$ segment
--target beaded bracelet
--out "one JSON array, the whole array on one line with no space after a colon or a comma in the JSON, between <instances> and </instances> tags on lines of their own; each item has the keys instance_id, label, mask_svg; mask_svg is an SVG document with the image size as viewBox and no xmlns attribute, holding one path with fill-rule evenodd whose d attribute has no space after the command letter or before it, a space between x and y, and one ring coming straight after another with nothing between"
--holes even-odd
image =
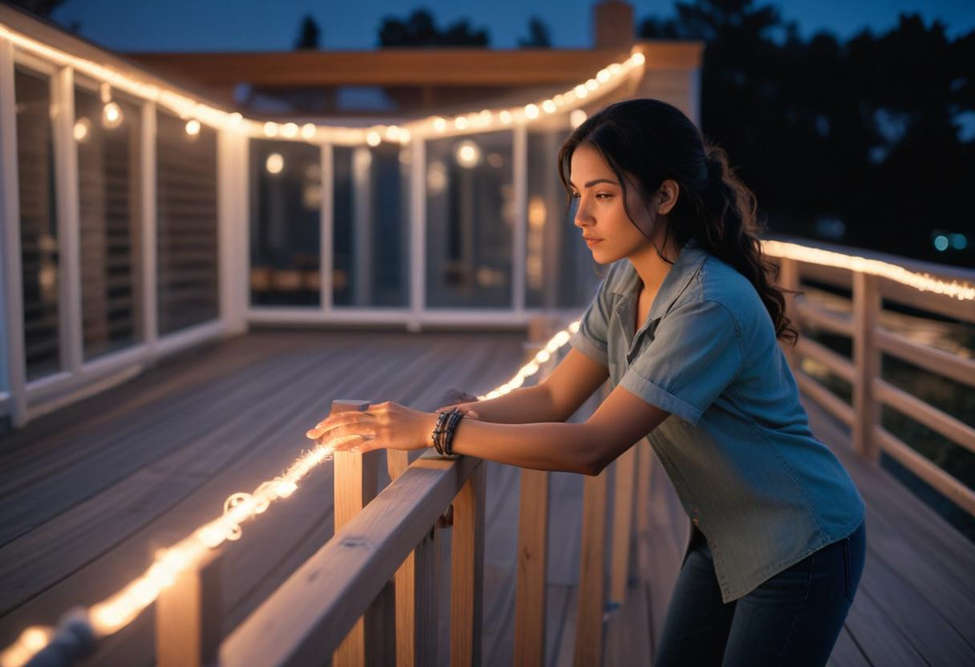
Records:
<instances>
[{"instance_id":1,"label":"beaded bracelet","mask_svg":"<svg viewBox=\"0 0 975 667\"><path fill-rule=\"evenodd\" d=\"M456 457L452 450L452 441L455 430L460 421L466 414L458 408L449 416L446 428L446 433L443 440L443 449L447 457Z\"/></svg>"},{"instance_id":2,"label":"beaded bracelet","mask_svg":"<svg viewBox=\"0 0 975 667\"><path fill-rule=\"evenodd\" d=\"M442 456L444 455L441 443L441 436L443 433L444 425L451 412L445 410L439 414L436 424L431 436L433 445L438 453Z\"/></svg>"}]
</instances>

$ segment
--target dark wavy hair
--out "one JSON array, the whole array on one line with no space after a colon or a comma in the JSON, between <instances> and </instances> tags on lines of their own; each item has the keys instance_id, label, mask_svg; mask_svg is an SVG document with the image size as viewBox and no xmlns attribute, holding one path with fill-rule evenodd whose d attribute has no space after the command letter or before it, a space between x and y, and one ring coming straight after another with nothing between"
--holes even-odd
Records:
<instances>
[{"instance_id":1,"label":"dark wavy hair","mask_svg":"<svg viewBox=\"0 0 975 667\"><path fill-rule=\"evenodd\" d=\"M764 229L757 219L756 197L735 174L723 149L706 141L701 132L686 115L674 106L655 99L632 99L611 104L593 115L576 128L560 148L558 159L559 176L569 196L567 208L572 204L569 177L572 155L577 147L584 144L593 148L602 156L618 178L623 192L624 209L634 226L639 230L626 204L626 171L637 179L642 200L649 208L651 197L666 179L678 182L680 192L676 204L669 213L664 247L672 235L680 248L695 235L703 248L732 266L752 283L770 314L777 337L797 342L799 333L785 313L784 292L796 292L775 286L780 269L763 254L759 233Z\"/></svg>"}]
</instances>

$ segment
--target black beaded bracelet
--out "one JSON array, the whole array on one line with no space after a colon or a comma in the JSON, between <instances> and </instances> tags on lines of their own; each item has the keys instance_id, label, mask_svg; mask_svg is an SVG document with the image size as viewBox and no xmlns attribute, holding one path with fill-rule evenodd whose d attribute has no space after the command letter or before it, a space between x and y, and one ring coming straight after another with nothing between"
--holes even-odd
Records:
<instances>
[{"instance_id":1,"label":"black beaded bracelet","mask_svg":"<svg viewBox=\"0 0 975 667\"><path fill-rule=\"evenodd\" d=\"M444 411L440 413L431 437L432 437L433 445L438 453L443 457L444 453L441 442L441 437L444 431L444 425L451 413L450 411Z\"/></svg>"},{"instance_id":2,"label":"black beaded bracelet","mask_svg":"<svg viewBox=\"0 0 975 667\"><path fill-rule=\"evenodd\" d=\"M454 413L451 414L448 420L446 428L446 432L443 443L443 449L447 457L457 456L452 452L452 441L455 430L460 421L466 414L458 408Z\"/></svg>"}]
</instances>

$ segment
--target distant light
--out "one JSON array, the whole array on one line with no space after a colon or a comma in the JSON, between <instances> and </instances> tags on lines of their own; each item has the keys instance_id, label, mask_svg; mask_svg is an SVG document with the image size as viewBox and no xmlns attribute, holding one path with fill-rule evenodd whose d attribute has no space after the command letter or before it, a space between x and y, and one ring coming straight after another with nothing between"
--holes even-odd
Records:
<instances>
[{"instance_id":1,"label":"distant light","mask_svg":"<svg viewBox=\"0 0 975 667\"><path fill-rule=\"evenodd\" d=\"M264 126L264 130L265 136L269 137L273 137L277 136L278 132L278 127L276 123L272 122L266 122Z\"/></svg>"},{"instance_id":2,"label":"distant light","mask_svg":"<svg viewBox=\"0 0 975 667\"><path fill-rule=\"evenodd\" d=\"M547 113L553 113L557 110L557 106L553 100L546 100L542 105L542 109Z\"/></svg>"},{"instance_id":3,"label":"distant light","mask_svg":"<svg viewBox=\"0 0 975 667\"><path fill-rule=\"evenodd\" d=\"M311 139L316 135L317 129L315 125L311 123L307 123L302 126L301 133L303 138L307 139Z\"/></svg>"},{"instance_id":4,"label":"distant light","mask_svg":"<svg viewBox=\"0 0 975 667\"><path fill-rule=\"evenodd\" d=\"M598 72L596 78L599 83L604 83L610 79L612 75L610 73L608 69L603 69Z\"/></svg>"},{"instance_id":5,"label":"distant light","mask_svg":"<svg viewBox=\"0 0 975 667\"><path fill-rule=\"evenodd\" d=\"M955 233L950 235L950 239L951 247L958 250L964 250L967 246L967 239L966 235L959 233Z\"/></svg>"},{"instance_id":6,"label":"distant light","mask_svg":"<svg viewBox=\"0 0 975 667\"><path fill-rule=\"evenodd\" d=\"M194 119L191 119L186 123L185 130L188 136L196 136L199 134L201 127L199 121Z\"/></svg>"},{"instance_id":7,"label":"distant light","mask_svg":"<svg viewBox=\"0 0 975 667\"><path fill-rule=\"evenodd\" d=\"M463 116L455 118L454 123L456 128L462 130L466 130L469 126L469 120L465 117Z\"/></svg>"},{"instance_id":8,"label":"distant light","mask_svg":"<svg viewBox=\"0 0 975 667\"><path fill-rule=\"evenodd\" d=\"M564 96L562 94L558 94L553 97L554 102L557 106L561 106L565 104Z\"/></svg>"},{"instance_id":9,"label":"distant light","mask_svg":"<svg viewBox=\"0 0 975 667\"><path fill-rule=\"evenodd\" d=\"M370 131L367 135L366 140L368 145L373 147L378 146L381 142L381 137L379 133L375 131Z\"/></svg>"},{"instance_id":10,"label":"distant light","mask_svg":"<svg viewBox=\"0 0 975 667\"><path fill-rule=\"evenodd\" d=\"M230 114L229 119L232 124L237 125L241 123L243 118L239 112L234 112Z\"/></svg>"},{"instance_id":11,"label":"distant light","mask_svg":"<svg viewBox=\"0 0 975 667\"><path fill-rule=\"evenodd\" d=\"M945 251L949 246L949 240L947 236L943 235L937 235L934 240L934 247L939 251Z\"/></svg>"},{"instance_id":12,"label":"distant light","mask_svg":"<svg viewBox=\"0 0 975 667\"><path fill-rule=\"evenodd\" d=\"M294 122L290 122L281 127L281 132L282 136L289 138L293 138L297 136L298 132L298 127Z\"/></svg>"},{"instance_id":13,"label":"distant light","mask_svg":"<svg viewBox=\"0 0 975 667\"><path fill-rule=\"evenodd\" d=\"M399 140L401 144L405 144L409 143L411 136L410 131L402 127L399 134Z\"/></svg>"},{"instance_id":14,"label":"distant light","mask_svg":"<svg viewBox=\"0 0 975 667\"><path fill-rule=\"evenodd\" d=\"M574 88L574 92L577 97L581 99L587 97L589 91L588 90L585 85L580 84Z\"/></svg>"},{"instance_id":15,"label":"distant light","mask_svg":"<svg viewBox=\"0 0 975 667\"><path fill-rule=\"evenodd\" d=\"M89 139L91 135L91 121L86 117L82 117L75 123L73 133L74 139L79 143L86 143Z\"/></svg>"},{"instance_id":16,"label":"distant light","mask_svg":"<svg viewBox=\"0 0 975 667\"><path fill-rule=\"evenodd\" d=\"M586 88L591 91L595 91L599 87L599 83L594 79L589 79L585 84Z\"/></svg>"},{"instance_id":17,"label":"distant light","mask_svg":"<svg viewBox=\"0 0 975 667\"><path fill-rule=\"evenodd\" d=\"M445 119L439 117L434 120L434 126L437 132L443 133L446 127L446 123Z\"/></svg>"},{"instance_id":18,"label":"distant light","mask_svg":"<svg viewBox=\"0 0 975 667\"><path fill-rule=\"evenodd\" d=\"M644 54L639 52L632 55L631 60L635 66L640 66L645 63L646 59Z\"/></svg>"},{"instance_id":19,"label":"distant light","mask_svg":"<svg viewBox=\"0 0 975 667\"><path fill-rule=\"evenodd\" d=\"M525 115L530 119L534 119L538 117L539 113L539 108L534 104L529 104L525 106Z\"/></svg>"},{"instance_id":20,"label":"distant light","mask_svg":"<svg viewBox=\"0 0 975 667\"><path fill-rule=\"evenodd\" d=\"M581 109L575 109L570 113L569 117L570 123L573 128L574 129L580 126L587 119L587 115L585 111Z\"/></svg>"},{"instance_id":21,"label":"distant light","mask_svg":"<svg viewBox=\"0 0 975 667\"><path fill-rule=\"evenodd\" d=\"M385 131L385 136L388 141L394 142L399 140L400 133L400 129L397 125L393 125L387 127Z\"/></svg>"},{"instance_id":22,"label":"distant light","mask_svg":"<svg viewBox=\"0 0 975 667\"><path fill-rule=\"evenodd\" d=\"M277 175L283 171L284 163L284 159L282 155L278 153L271 153L266 160L266 170L271 174Z\"/></svg>"},{"instance_id":23,"label":"distant light","mask_svg":"<svg viewBox=\"0 0 975 667\"><path fill-rule=\"evenodd\" d=\"M481 152L477 144L469 140L460 143L456 151L456 157L458 164L465 168L472 168L479 162L480 158Z\"/></svg>"},{"instance_id":24,"label":"distant light","mask_svg":"<svg viewBox=\"0 0 975 667\"><path fill-rule=\"evenodd\" d=\"M502 110L499 114L500 121L504 124L510 124L512 119L511 113L507 110Z\"/></svg>"},{"instance_id":25,"label":"distant light","mask_svg":"<svg viewBox=\"0 0 975 667\"><path fill-rule=\"evenodd\" d=\"M104 126L108 129L115 129L123 122L123 115L121 109L117 103L113 102L109 102L103 107L102 121Z\"/></svg>"}]
</instances>

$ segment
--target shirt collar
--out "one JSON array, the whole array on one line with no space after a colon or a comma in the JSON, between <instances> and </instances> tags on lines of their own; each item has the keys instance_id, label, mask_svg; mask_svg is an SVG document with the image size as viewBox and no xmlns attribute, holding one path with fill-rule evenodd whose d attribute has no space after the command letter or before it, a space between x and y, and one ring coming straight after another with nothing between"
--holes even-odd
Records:
<instances>
[{"instance_id":1,"label":"shirt collar","mask_svg":"<svg viewBox=\"0 0 975 667\"><path fill-rule=\"evenodd\" d=\"M688 285L708 255L707 251L702 247L695 236L687 241L662 282L654 299L648 318L650 320L658 319L666 313ZM639 275L631 262L624 258L625 265L616 287L611 289L612 293L625 297L636 298L641 281Z\"/></svg>"}]
</instances>

